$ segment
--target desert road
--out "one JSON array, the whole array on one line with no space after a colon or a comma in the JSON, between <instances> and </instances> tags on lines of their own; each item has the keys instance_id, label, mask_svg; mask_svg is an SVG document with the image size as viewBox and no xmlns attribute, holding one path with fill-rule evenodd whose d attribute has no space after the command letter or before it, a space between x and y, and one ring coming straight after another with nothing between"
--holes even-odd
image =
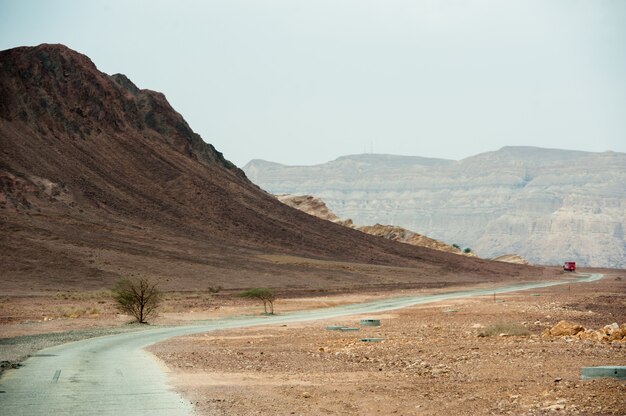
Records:
<instances>
[{"instance_id":1,"label":"desert road","mask_svg":"<svg viewBox=\"0 0 626 416\"><path fill-rule=\"evenodd\" d=\"M173 327L162 327L135 332L83 340L42 350L24 362L24 366L19 369L7 371L0 380L0 413L11 416L26 415L168 415L191 415L193 410L188 402L168 387L164 371L150 355L144 352L142 348L172 337L216 330L316 320L359 314L387 311L415 305L447 300L533 289L577 282L589 282L601 279L603 275L593 274L586 277L569 280L517 284L495 288L487 288L416 297L389 298L371 302L271 316L245 317L222 319L189 326Z\"/></svg>"}]
</instances>

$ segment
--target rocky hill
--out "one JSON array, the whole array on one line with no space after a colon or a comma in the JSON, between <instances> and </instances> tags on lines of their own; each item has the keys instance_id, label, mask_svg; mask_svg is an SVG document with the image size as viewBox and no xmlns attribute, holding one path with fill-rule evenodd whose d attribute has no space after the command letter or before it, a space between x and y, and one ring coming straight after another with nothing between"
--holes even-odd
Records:
<instances>
[{"instance_id":1,"label":"rocky hill","mask_svg":"<svg viewBox=\"0 0 626 416\"><path fill-rule=\"evenodd\" d=\"M472 253L465 253L458 248L452 246L397 226L376 224L368 226L356 226L351 219L341 219L329 209L323 200L309 195L278 195L277 197L281 202L314 216L342 225L356 229L365 233L403 243L461 255L472 256L476 256ZM498 261L508 261L505 259L498 259ZM512 262L521 264L519 261Z\"/></svg>"},{"instance_id":2,"label":"rocky hill","mask_svg":"<svg viewBox=\"0 0 626 416\"><path fill-rule=\"evenodd\" d=\"M304 288L355 285L370 286L409 284L446 279L484 280L484 275L505 277L537 273L536 269L466 258L377 238L305 214L284 205L249 181L242 172L196 134L160 93L136 87L124 74L110 76L99 71L89 58L61 45L44 45L0 51L0 265L0 281L5 291L13 289L31 293L37 290L79 289L108 287L120 276L144 275L160 279L166 288L181 290L219 285L232 288L262 285L286 288ZM393 274L384 275L387 266L396 266Z\"/></svg>"},{"instance_id":3,"label":"rocky hill","mask_svg":"<svg viewBox=\"0 0 626 416\"><path fill-rule=\"evenodd\" d=\"M412 157L368 154L342 157L334 161L314 166L287 166L265 161L252 161L243 168L250 179L271 193L311 194L322 198L337 215L350 218L361 224L386 223L395 224L450 244L454 243L471 248L478 256L488 258L515 252L534 264L560 264L565 260L574 260L582 265L616 267L626 267L626 247L624 231L626 222L626 154L610 152L598 153L526 147L506 147L497 151L485 153L458 161Z\"/></svg>"},{"instance_id":4,"label":"rocky hill","mask_svg":"<svg viewBox=\"0 0 626 416\"><path fill-rule=\"evenodd\" d=\"M528 264L528 261L522 257L516 254L504 254L506 255L497 256L491 260L498 261L511 263L522 264Z\"/></svg>"},{"instance_id":5,"label":"rocky hill","mask_svg":"<svg viewBox=\"0 0 626 416\"><path fill-rule=\"evenodd\" d=\"M439 241L422 235L398 226L375 224L376 225L356 227L357 229L368 234L374 235L400 242L417 246L426 247L436 250L467 256L476 256L472 253L465 253L458 248L448 244L443 243Z\"/></svg>"},{"instance_id":6,"label":"rocky hill","mask_svg":"<svg viewBox=\"0 0 626 416\"><path fill-rule=\"evenodd\" d=\"M308 195L277 195L276 198L281 202L291 207L321 219L333 222L350 228L354 228L354 225L351 219L340 219L330 210L328 208L324 201L318 198Z\"/></svg>"}]
</instances>

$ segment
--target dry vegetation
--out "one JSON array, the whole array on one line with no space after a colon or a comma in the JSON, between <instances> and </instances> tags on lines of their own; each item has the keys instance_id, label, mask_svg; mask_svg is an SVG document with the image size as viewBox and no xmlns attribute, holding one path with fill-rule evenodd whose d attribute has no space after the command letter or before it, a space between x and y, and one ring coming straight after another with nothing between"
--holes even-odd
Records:
<instances>
[{"instance_id":1,"label":"dry vegetation","mask_svg":"<svg viewBox=\"0 0 626 416\"><path fill-rule=\"evenodd\" d=\"M478 337L497 336L525 336L530 335L529 329L525 326L521 324L513 322L500 322L489 326L483 330L478 333Z\"/></svg>"}]
</instances>

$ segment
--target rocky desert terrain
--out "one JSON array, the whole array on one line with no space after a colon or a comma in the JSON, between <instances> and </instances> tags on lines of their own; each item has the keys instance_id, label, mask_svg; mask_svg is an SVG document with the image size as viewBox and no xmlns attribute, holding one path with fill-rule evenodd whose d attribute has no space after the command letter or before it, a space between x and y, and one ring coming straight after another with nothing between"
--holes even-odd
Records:
<instances>
[{"instance_id":1,"label":"rocky desert terrain","mask_svg":"<svg viewBox=\"0 0 626 416\"><path fill-rule=\"evenodd\" d=\"M277 294L277 313L359 302L389 296L421 295L472 287L572 277L558 268L490 261L403 243L364 233L290 208L257 186L212 146L203 141L159 92L138 88L127 76L102 74L91 60L63 45L43 45L0 51L0 369L18 366L19 361L45 347L91 337L145 329L146 325L129 325L130 318L117 312L109 290L120 277L143 277L156 280L165 294L158 319L150 323L156 326L184 325L217 318L259 314L260 305L239 298L240 291L256 286L270 287ZM328 325L358 326L358 316L326 322L208 333L175 339L149 348L171 375L171 385L194 404L199 414L443 414L453 411L463 414L538 414L554 411L587 414L624 414L624 383L613 380L582 382L577 377L580 365L624 364L625 348L615 329L624 323L624 274L605 269L606 278L595 283L430 305L376 315L383 325L351 331L326 331ZM566 318L579 333L566 337L544 332ZM601 204L597 215L621 210L618 202L608 208ZM431 168L451 164L436 160L420 161ZM27 379L18 393L33 396ZM530 208L545 212L544 197ZM610 324L611 334L591 332ZM378 342L360 342L363 337L384 338ZM78 391L69 381L63 386L73 394ZM606 256L616 255L607 242ZM415 163L409 158L398 167ZM529 190L538 182L528 179ZM80 371L91 370L86 361Z\"/></svg>"},{"instance_id":2,"label":"rocky desert terrain","mask_svg":"<svg viewBox=\"0 0 626 416\"><path fill-rule=\"evenodd\" d=\"M491 258L515 252L533 264L561 264L567 258L586 266L626 268L626 203L626 154L613 152L595 153L526 147L506 147L496 151L481 154L458 161L416 157L369 154L346 156L327 163L311 166L291 166L259 160L250 161L243 169L250 179L269 192L276 194L313 195L324 200L335 214L359 224L393 224L446 243L469 247L480 257Z\"/></svg>"},{"instance_id":3,"label":"rocky desert terrain","mask_svg":"<svg viewBox=\"0 0 626 416\"><path fill-rule=\"evenodd\" d=\"M193 404L198 415L271 415L356 414L440 415L452 412L465 415L486 414L541 415L551 414L622 415L626 410L624 380L607 379L580 381L581 366L626 365L626 273L613 270L601 270L606 277L599 281L504 294L421 305L385 313L349 316L340 319L212 332L173 339L147 348L164 364L171 386ZM0 360L4 369L44 347L91 337L169 325L182 325L224 317L257 315L263 310L260 303L239 298L236 293L197 291L167 293L158 318L150 326L130 324L130 317L118 313L107 291L76 291L47 296L3 297L0 301L3 335L0 339ZM420 295L463 289L459 286L436 289L407 289L383 293L364 290L357 293L302 293L298 296L281 295L276 302L276 313L354 303L385 297ZM360 319L380 319L380 327L360 326ZM355 331L327 330L334 325L359 329ZM606 327L620 327L619 338ZM362 342L366 337L384 339L379 342Z\"/></svg>"},{"instance_id":4,"label":"rocky desert terrain","mask_svg":"<svg viewBox=\"0 0 626 416\"><path fill-rule=\"evenodd\" d=\"M614 274L598 282L500 295L494 300L491 296L418 306L378 315L354 316L330 321L215 332L175 339L149 348L169 368L171 384L193 403L199 415L318 415L322 414L441 415L452 413L466 415L540 415L557 414L580 415L626 415L626 383L617 379L580 380L580 368L584 366L626 365L626 279ZM619 337L602 336L585 339L564 333L546 334L563 319L605 335L604 327L615 323L622 328ZM363 317L380 319L381 327L365 327L358 324ZM328 325L359 328L355 331L327 330ZM382 338L381 342L362 342L365 337Z\"/></svg>"}]
</instances>

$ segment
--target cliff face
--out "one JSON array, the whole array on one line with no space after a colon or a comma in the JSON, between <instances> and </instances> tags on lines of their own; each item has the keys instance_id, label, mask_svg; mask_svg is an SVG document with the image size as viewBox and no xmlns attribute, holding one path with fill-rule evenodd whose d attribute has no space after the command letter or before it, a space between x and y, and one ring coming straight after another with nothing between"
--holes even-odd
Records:
<instances>
[{"instance_id":1,"label":"cliff face","mask_svg":"<svg viewBox=\"0 0 626 416\"><path fill-rule=\"evenodd\" d=\"M595 153L523 147L510 147L457 161L378 155L347 156L325 164L313 166L287 166L261 161L252 161L243 168L251 180L272 193L312 194L322 198L337 215L351 218L358 223L392 223L445 242L471 248L479 257L493 257L514 252L537 264L560 264L566 260L574 260L583 265L615 267L626 267L626 248L624 232L626 221L626 154L613 152Z\"/></svg>"},{"instance_id":2,"label":"cliff face","mask_svg":"<svg viewBox=\"0 0 626 416\"><path fill-rule=\"evenodd\" d=\"M323 285L327 278L338 284L357 279L357 275L295 269L290 263L267 260L270 255L283 260L291 256L360 263L414 267L436 274L455 274L459 271L491 271L495 276L519 273L520 269L469 259L464 262L448 255L382 240L310 216L286 206L251 183L242 172L196 134L160 93L140 89L122 74L110 76L99 71L87 57L60 45L15 48L0 53L0 281L26 288L100 287L109 285L117 277L141 274L161 278L174 288L201 287L208 280L229 287L244 287L252 285L293 286ZM375 284L374 280L361 283Z\"/></svg>"}]
</instances>

